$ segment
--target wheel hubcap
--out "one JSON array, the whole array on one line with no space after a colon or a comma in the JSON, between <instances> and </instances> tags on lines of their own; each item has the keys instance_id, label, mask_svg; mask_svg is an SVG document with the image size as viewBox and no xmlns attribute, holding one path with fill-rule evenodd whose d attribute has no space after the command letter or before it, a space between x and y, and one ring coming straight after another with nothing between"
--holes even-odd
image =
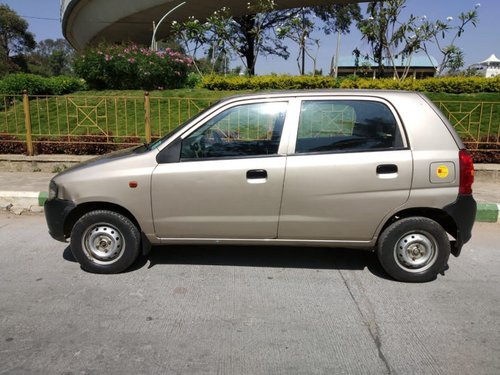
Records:
<instances>
[{"instance_id":1,"label":"wheel hubcap","mask_svg":"<svg viewBox=\"0 0 500 375\"><path fill-rule=\"evenodd\" d=\"M395 247L395 257L399 266L410 271L422 271L432 266L436 258L437 252L437 243L433 236L428 233L419 233L413 232L405 235L400 238Z\"/></svg>"},{"instance_id":2,"label":"wheel hubcap","mask_svg":"<svg viewBox=\"0 0 500 375\"><path fill-rule=\"evenodd\" d=\"M96 263L103 264L108 264L116 262L122 255L125 247L123 236L119 230L110 224L102 223L88 228L83 237L82 242L83 247L85 250L89 259Z\"/></svg>"}]
</instances>

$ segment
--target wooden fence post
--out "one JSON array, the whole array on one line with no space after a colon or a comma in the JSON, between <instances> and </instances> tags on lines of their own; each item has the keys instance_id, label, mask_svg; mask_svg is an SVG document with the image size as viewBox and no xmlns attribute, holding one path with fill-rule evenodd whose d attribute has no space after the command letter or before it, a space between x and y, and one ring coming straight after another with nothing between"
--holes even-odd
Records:
<instances>
[{"instance_id":1,"label":"wooden fence post","mask_svg":"<svg viewBox=\"0 0 500 375\"><path fill-rule=\"evenodd\" d=\"M149 92L146 91L144 94L144 98L145 116L145 134L146 142L149 143L151 142L151 110Z\"/></svg>"},{"instance_id":2,"label":"wooden fence post","mask_svg":"<svg viewBox=\"0 0 500 375\"><path fill-rule=\"evenodd\" d=\"M28 91L24 89L23 94L23 109L25 117L26 140L27 147L27 151L29 156L33 156L33 146L32 137L31 118L29 100L28 95Z\"/></svg>"}]
</instances>

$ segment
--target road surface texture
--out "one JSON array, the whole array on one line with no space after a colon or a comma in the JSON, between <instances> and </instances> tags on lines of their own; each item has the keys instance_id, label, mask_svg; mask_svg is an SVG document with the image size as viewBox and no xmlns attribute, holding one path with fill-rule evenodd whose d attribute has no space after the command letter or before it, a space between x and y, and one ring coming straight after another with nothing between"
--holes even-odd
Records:
<instances>
[{"instance_id":1,"label":"road surface texture","mask_svg":"<svg viewBox=\"0 0 500 375\"><path fill-rule=\"evenodd\" d=\"M445 276L427 284L405 284L388 279L373 254L357 251L301 248L195 247L171 247L157 248L129 272L118 275L96 275L84 272L74 260L67 245L51 240L42 215L20 216L0 214L0 374L390 374L500 374L500 224L476 224L473 241L465 247L461 258L450 258L450 269Z\"/></svg>"}]
</instances>

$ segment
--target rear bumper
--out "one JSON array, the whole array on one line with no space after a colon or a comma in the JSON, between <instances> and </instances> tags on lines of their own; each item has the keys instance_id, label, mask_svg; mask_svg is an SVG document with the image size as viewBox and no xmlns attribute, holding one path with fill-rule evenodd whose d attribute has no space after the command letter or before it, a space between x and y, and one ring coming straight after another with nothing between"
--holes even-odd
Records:
<instances>
[{"instance_id":1,"label":"rear bumper","mask_svg":"<svg viewBox=\"0 0 500 375\"><path fill-rule=\"evenodd\" d=\"M468 242L472 235L472 230L476 215L477 205L472 195L459 195L457 199L454 203L443 208L453 219L456 223L457 229L456 241L452 243L452 249L451 251L453 255L458 257L464 244Z\"/></svg>"},{"instance_id":2,"label":"rear bumper","mask_svg":"<svg viewBox=\"0 0 500 375\"><path fill-rule=\"evenodd\" d=\"M66 237L64 232L64 228L67 217L76 206L73 202L65 200L53 199L45 202L44 208L45 216L49 231L49 234L55 239L59 241L66 242Z\"/></svg>"}]
</instances>

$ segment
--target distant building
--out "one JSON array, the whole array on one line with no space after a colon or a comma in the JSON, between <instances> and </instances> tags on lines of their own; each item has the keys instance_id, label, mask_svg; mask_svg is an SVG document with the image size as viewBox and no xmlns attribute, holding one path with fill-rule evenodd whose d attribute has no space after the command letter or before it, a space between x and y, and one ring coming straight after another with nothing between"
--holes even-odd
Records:
<instances>
[{"instance_id":1,"label":"distant building","mask_svg":"<svg viewBox=\"0 0 500 375\"><path fill-rule=\"evenodd\" d=\"M471 66L470 68L476 70L479 75L489 78L494 77L500 75L500 60L493 53L490 57L485 60Z\"/></svg>"},{"instance_id":2,"label":"distant building","mask_svg":"<svg viewBox=\"0 0 500 375\"><path fill-rule=\"evenodd\" d=\"M371 59L361 56L358 59L354 56L339 57L338 68L338 76L343 76L352 75L364 77L379 78L396 78L391 60L387 58L384 61L384 72L381 77L378 73L378 64ZM410 61L403 59L399 57L395 59L395 63L397 71L400 76L407 70L408 72L407 77L411 77L420 79L434 76L436 72L438 64L434 57L422 55L412 56Z\"/></svg>"}]
</instances>

